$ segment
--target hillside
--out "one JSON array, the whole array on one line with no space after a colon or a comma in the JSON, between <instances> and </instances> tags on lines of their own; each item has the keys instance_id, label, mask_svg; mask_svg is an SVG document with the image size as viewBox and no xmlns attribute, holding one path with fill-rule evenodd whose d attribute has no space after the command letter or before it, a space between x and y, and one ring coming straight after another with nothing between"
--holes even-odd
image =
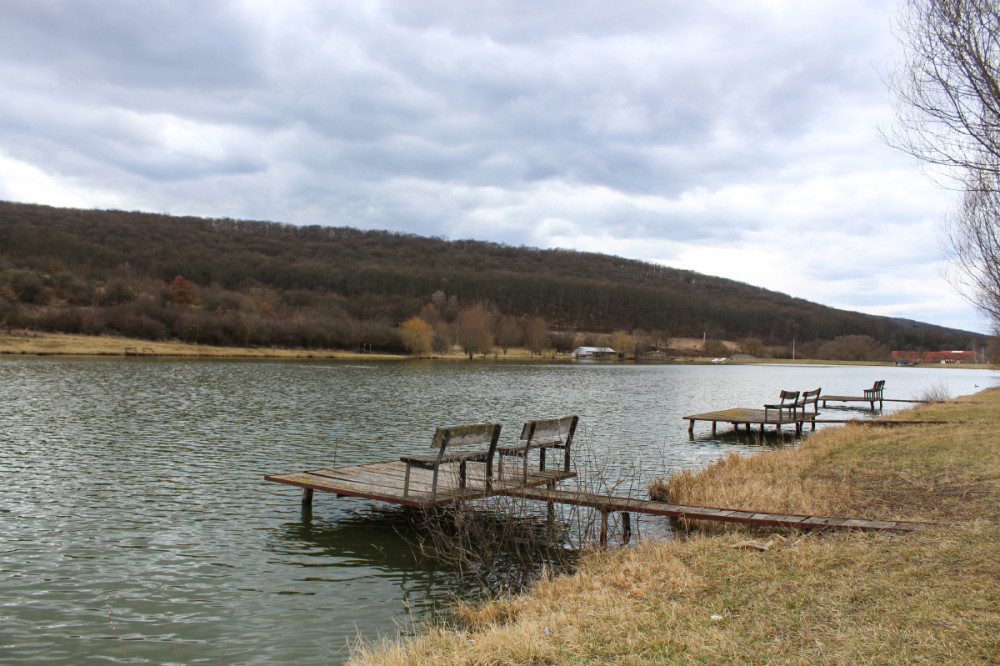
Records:
<instances>
[{"instance_id":1,"label":"hillside","mask_svg":"<svg viewBox=\"0 0 1000 666\"><path fill-rule=\"evenodd\" d=\"M734 281L601 254L511 246L477 241L453 241L389 232L236 220L177 217L137 212L82 210L0 202L0 325L79 333L113 333L152 339L174 338L210 344L319 346L352 348L362 345L389 351L403 348L396 326L417 314L433 326L439 344L452 335L459 314L476 303L492 318L489 325L499 338L503 314L522 335L529 322L543 320L557 346L571 344L581 337L557 333L639 331L654 346L667 338L687 336L739 340L757 338L770 347L864 335L894 349L964 348L981 336L929 325L839 310Z\"/></svg>"}]
</instances>

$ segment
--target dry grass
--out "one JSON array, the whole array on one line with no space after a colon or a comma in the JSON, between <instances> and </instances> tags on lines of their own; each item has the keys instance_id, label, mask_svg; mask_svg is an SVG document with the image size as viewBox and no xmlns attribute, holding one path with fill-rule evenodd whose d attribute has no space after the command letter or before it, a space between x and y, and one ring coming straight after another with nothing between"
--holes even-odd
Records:
<instances>
[{"instance_id":1,"label":"dry grass","mask_svg":"<svg viewBox=\"0 0 1000 666\"><path fill-rule=\"evenodd\" d=\"M732 548L748 536L735 529L720 533L693 532L684 538L586 557L577 573L539 582L531 594L459 609L465 627L433 627L411 642L358 646L353 664L804 663L997 663L1000 659L1000 563L995 550L1000 539L1000 457L995 433L1000 423L1000 390L990 390L969 401L930 405L914 411L917 416L955 421L948 425L883 429L854 427L823 430L798 449L768 452L748 459L725 458L700 474L687 474L662 484L675 500L739 508L935 520L948 524L909 535L850 533L791 533L767 552Z\"/></svg>"},{"instance_id":2,"label":"dry grass","mask_svg":"<svg viewBox=\"0 0 1000 666\"><path fill-rule=\"evenodd\" d=\"M0 335L0 355L124 356L126 347L135 348L150 356L240 358L307 358L330 359L404 359L412 357L398 354L360 353L330 349L301 349L246 347L221 347L186 343L178 341L156 341L140 340L114 336L93 336L19 331ZM486 357L491 359L516 361L551 360L552 356L534 356L525 348L510 349L506 355L498 347ZM464 361L468 356L460 352L445 354L434 354L431 359Z\"/></svg>"},{"instance_id":3,"label":"dry grass","mask_svg":"<svg viewBox=\"0 0 1000 666\"><path fill-rule=\"evenodd\" d=\"M191 344L175 341L156 341L138 340L114 336L91 336L50 333L23 333L16 335L8 334L0 335L0 354L53 355L125 356L125 347L134 348L154 356L193 357L268 358L400 358L395 356L372 354L359 354L334 350L317 350L225 347Z\"/></svg>"}]
</instances>

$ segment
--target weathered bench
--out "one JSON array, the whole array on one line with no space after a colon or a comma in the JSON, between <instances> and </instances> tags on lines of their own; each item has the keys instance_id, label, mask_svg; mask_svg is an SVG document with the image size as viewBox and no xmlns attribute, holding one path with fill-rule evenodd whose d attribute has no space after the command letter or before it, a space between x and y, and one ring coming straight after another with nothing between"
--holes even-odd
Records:
<instances>
[{"instance_id":1,"label":"weathered bench","mask_svg":"<svg viewBox=\"0 0 1000 666\"><path fill-rule=\"evenodd\" d=\"M809 419L812 424L812 430L815 430L816 426L815 420L819 414L818 407L821 392L821 388L802 392L798 401L796 401L792 416L799 416L804 419ZM812 407L812 413L808 412L810 404Z\"/></svg>"},{"instance_id":2,"label":"weathered bench","mask_svg":"<svg viewBox=\"0 0 1000 666\"><path fill-rule=\"evenodd\" d=\"M799 391L790 391L780 390L780 402L773 404L764 404L764 416L766 421L771 410L777 410L780 421L783 411L788 410L794 417L800 395Z\"/></svg>"},{"instance_id":3,"label":"weathered bench","mask_svg":"<svg viewBox=\"0 0 1000 666\"><path fill-rule=\"evenodd\" d=\"M487 489L491 488L492 480L492 466L501 428L501 423L445 427L437 428L430 448L439 449L436 455L423 455L401 456L400 460L406 464L403 493L405 498L408 494L411 471L412 467L433 470L431 501L436 500L439 471L441 466L450 463L459 463L459 488L466 488L466 463L471 462L485 462L485 484ZM456 451L453 447L474 447Z\"/></svg>"},{"instance_id":4,"label":"weathered bench","mask_svg":"<svg viewBox=\"0 0 1000 666\"><path fill-rule=\"evenodd\" d=\"M522 456L524 460L523 464L522 479L527 480L528 460L531 449L539 449L539 470L545 470L546 450L550 448L564 449L564 472L570 472L571 447L579 416L571 415L560 418L528 421L524 424L518 442L498 447L498 477L502 478L503 462L504 456Z\"/></svg>"},{"instance_id":5,"label":"weathered bench","mask_svg":"<svg viewBox=\"0 0 1000 666\"><path fill-rule=\"evenodd\" d=\"M864 398L870 401L870 406L874 411L874 401L879 401L881 410L883 398L883 391L885 383L885 380L879 380L874 383L872 389L864 389Z\"/></svg>"}]
</instances>

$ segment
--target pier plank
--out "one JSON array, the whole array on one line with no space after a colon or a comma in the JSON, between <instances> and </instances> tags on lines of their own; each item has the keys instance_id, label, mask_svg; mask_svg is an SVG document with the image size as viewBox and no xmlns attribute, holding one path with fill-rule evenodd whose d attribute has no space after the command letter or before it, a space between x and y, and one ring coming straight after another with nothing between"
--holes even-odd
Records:
<instances>
[{"instance_id":1,"label":"pier plank","mask_svg":"<svg viewBox=\"0 0 1000 666\"><path fill-rule=\"evenodd\" d=\"M799 529L849 529L909 532L919 529L925 524L902 521L889 521L786 514L776 514L709 507L702 507L628 498L569 491L524 488L505 492L510 496L541 501L548 501L595 508L604 511L616 511L642 513L697 520L711 520L761 526L773 526L792 527Z\"/></svg>"},{"instance_id":2,"label":"pier plank","mask_svg":"<svg viewBox=\"0 0 1000 666\"><path fill-rule=\"evenodd\" d=\"M405 463L397 460L333 468L328 468L265 476L266 480L334 494L375 500L423 509L445 506L460 500L478 499L514 489L549 484L573 477L576 473L559 470L530 470L526 482L519 478L494 479L492 489L487 489L485 484L486 472L484 463L468 463L466 487L460 489L458 469L445 468L445 473L439 475L437 496L433 498L432 471L412 468L408 491L404 496Z\"/></svg>"}]
</instances>

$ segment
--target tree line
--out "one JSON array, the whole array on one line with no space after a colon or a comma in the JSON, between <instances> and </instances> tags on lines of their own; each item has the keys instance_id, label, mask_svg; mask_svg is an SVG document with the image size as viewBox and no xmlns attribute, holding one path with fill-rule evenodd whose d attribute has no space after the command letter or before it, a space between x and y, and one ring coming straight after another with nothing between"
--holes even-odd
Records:
<instances>
[{"instance_id":1,"label":"tree line","mask_svg":"<svg viewBox=\"0 0 1000 666\"><path fill-rule=\"evenodd\" d=\"M315 347L401 351L407 348L415 318L430 328L431 349L458 344L468 352L486 344L564 349L576 343L615 335L656 347L675 336L756 341L771 349L861 335L894 349L931 350L967 347L975 336L966 332L830 308L742 283L613 256L565 250L546 250L475 241L452 241L384 231L158 215L135 212L65 209L0 201L0 325L89 334L117 334L146 339L176 339L204 344Z\"/></svg>"}]
</instances>

